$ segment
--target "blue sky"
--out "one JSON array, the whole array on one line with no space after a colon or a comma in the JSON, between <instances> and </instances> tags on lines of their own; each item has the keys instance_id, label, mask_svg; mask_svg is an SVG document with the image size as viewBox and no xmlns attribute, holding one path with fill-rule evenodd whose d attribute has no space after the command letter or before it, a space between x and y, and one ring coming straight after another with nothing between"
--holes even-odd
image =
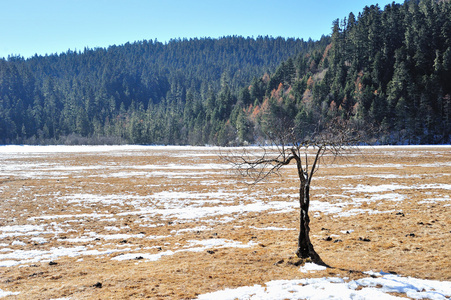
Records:
<instances>
[{"instance_id":1,"label":"blue sky","mask_svg":"<svg viewBox=\"0 0 451 300\"><path fill-rule=\"evenodd\" d=\"M163 42L168 41L172 38L217 37L229 35L254 36L263 35L289 37L318 40L322 35L331 34L332 21L338 18L342 19L352 12L357 15L367 5L378 4L382 8L393 1L349 0L237 0L24 0L0 0L0 58L10 55L20 55L27 58L36 54L41 55L65 52L69 49L74 50L82 50L86 47L92 48L119 45L130 42L153 39Z\"/></svg>"}]
</instances>

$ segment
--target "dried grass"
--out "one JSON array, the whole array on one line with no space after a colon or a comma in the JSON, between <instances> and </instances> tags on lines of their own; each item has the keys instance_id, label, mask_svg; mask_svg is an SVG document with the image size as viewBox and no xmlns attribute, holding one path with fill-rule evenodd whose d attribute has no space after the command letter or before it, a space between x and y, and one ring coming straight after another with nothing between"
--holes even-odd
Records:
<instances>
[{"instance_id":1,"label":"dried grass","mask_svg":"<svg viewBox=\"0 0 451 300\"><path fill-rule=\"evenodd\" d=\"M21 293L9 299L47 299L63 297L74 299L190 299L199 294L227 288L266 283L271 280L331 276L346 276L352 279L362 277L361 271L381 270L424 279L451 280L451 227L450 200L438 202L421 202L427 199L449 196L451 190L419 188L426 184L449 184L451 173L451 154L448 148L377 148L362 150L361 155L352 156L323 165L313 180L312 199L334 203L345 203L355 198L368 199L359 206L349 205L342 210L357 208L390 212L378 214L358 214L343 218L320 212L312 218L311 238L316 250L325 262L335 268L313 273L300 273L295 256L297 231L258 230L267 227L297 228L298 211L271 214L267 211L235 215L233 221L212 226L204 219L182 221L175 219L152 218L152 224L164 224L156 227L145 227L145 215L135 214L116 216L116 220L100 222L92 218L80 218L81 222L72 222L71 227L76 231L46 236L48 243L11 246L12 249L50 249L54 247L74 247L73 243L64 240L83 236L88 233L111 234L105 226L128 227L120 233L138 234L142 233L146 236L168 236L159 239L131 238L121 245L119 240L90 241L76 245L91 245L100 250L128 246L142 248L137 252L156 253L160 251L177 250L195 240L222 238L243 243L254 241L257 245L247 248L217 248L212 252L179 252L156 261L136 260L115 261L111 259L120 253L97 256L58 257L56 266L44 262L0 268L0 289ZM203 156L183 156L183 152L173 150L157 152L143 151L134 156L122 156L107 152L98 154L88 153L43 155L21 160L25 163L63 164L68 168L82 166L88 167L78 175L72 172L68 176L46 177L0 176L1 217L0 226L27 224L50 224L61 220L29 220L42 215L89 214L95 212L113 214L137 210L132 204L112 205L96 202L70 203L59 199L75 193L105 196L130 194L144 196L166 191L179 191L195 193L236 190L264 201L286 201L285 193L295 194L297 185L295 170L289 167L282 171L283 177L251 187L241 184L229 184L233 178L222 170L205 169L205 174L188 178L137 175L124 178L114 177L105 171L105 177L100 177L103 169L88 169L94 165L117 165L117 172L152 172L148 165L182 165L219 163L210 148ZM369 201L374 193L356 192L350 195L342 186L397 184L411 188L394 191L406 197L400 201L386 200ZM255 200L242 197L227 204L250 203ZM207 226L205 230L187 231L175 236L174 231ZM1 243L12 243L16 238L4 238ZM185 170L170 169L166 172L190 172ZM213 216L213 220L220 220L225 216ZM373 174L386 174L386 177L374 177ZM205 181L218 183L206 186ZM332 241L325 240L332 235Z\"/></svg>"}]
</instances>

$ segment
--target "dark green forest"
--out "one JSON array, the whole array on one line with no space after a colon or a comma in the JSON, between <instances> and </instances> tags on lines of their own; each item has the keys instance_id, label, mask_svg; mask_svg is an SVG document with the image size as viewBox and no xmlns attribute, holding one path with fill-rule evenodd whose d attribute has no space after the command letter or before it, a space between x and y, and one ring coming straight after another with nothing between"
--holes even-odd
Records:
<instances>
[{"instance_id":1,"label":"dark green forest","mask_svg":"<svg viewBox=\"0 0 451 300\"><path fill-rule=\"evenodd\" d=\"M361 128L375 128L368 135L375 144L451 144L451 1L420 0L388 5L383 9L376 5L364 8L357 16L352 14L331 24L331 33L318 41L267 37L248 38L231 36L221 38L175 39L165 43L147 40L116 46L25 58L14 56L0 60L0 144L102 144L123 143L146 144L237 145L253 144L264 141L268 132L283 129L308 133L318 129L318 124L334 119L344 119Z\"/></svg>"}]
</instances>

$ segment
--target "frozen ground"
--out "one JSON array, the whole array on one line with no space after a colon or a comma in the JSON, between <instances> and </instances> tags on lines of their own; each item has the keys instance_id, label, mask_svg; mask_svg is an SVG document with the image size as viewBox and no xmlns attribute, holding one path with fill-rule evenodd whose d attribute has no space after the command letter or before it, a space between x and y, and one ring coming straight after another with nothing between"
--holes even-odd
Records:
<instances>
[{"instance_id":1,"label":"frozen ground","mask_svg":"<svg viewBox=\"0 0 451 300\"><path fill-rule=\"evenodd\" d=\"M138 260L142 262L153 262L179 253L204 252L212 249L257 247L259 241L224 238L191 239L194 232L212 232L218 224L233 224L238 229L243 216L254 214L280 214L295 211L298 205L296 187L272 185L264 191L258 188L251 189L226 176L228 165L216 160L205 162L203 158L218 154L215 148L193 147L97 146L71 147L67 146L0 146L0 195L2 212L0 216L0 268L19 268L66 258L82 261L87 255L117 261ZM326 217L345 218L360 215L391 214L399 212L397 203L410 200L412 191L422 194L422 204L439 205L448 211L451 202L450 195L449 173L434 174L440 181L411 185L410 181L424 175L402 172L407 167L417 166L424 174L440 165L433 163L419 163L415 161L416 154L411 154L412 161L401 163L359 165L369 171L358 175L336 176L332 178L339 188L331 191L328 177L317 176L314 183L315 199L311 203L312 216L316 218ZM198 299L321 299L332 297L339 299L393 299L397 297L387 293L398 293L414 299L445 299L451 297L451 283L411 278L381 272L368 274L367 278L353 280L337 277L309 278L298 280L279 280L260 285L223 290L208 294L200 295ZM247 226L251 230L290 232L298 229L279 226ZM307 265L298 270L300 274L310 274L320 270L317 265ZM167 163L156 158L167 156L172 150L179 161ZM344 227L341 233L332 236L337 239L354 231ZM156 159L152 162L133 160L150 155ZM0 298L18 293L0 290ZM446 148L426 150L439 155L441 150L451 150ZM372 184L365 184L366 177L378 180ZM127 180L128 187L118 188L122 180ZM88 160L79 161L77 155L92 157ZM384 169L384 173L371 173L374 168ZM125 158L120 164L109 157ZM338 167L334 164L325 165L325 170ZM192 182L196 184L184 185L179 182ZM13 185L20 181L24 182L23 186ZM352 165L344 164L340 168Z\"/></svg>"},{"instance_id":2,"label":"frozen ground","mask_svg":"<svg viewBox=\"0 0 451 300\"><path fill-rule=\"evenodd\" d=\"M354 280L350 280L346 278L331 277L303 279L297 280L276 280L268 282L264 286L258 285L241 287L234 289L228 289L201 295L197 299L233 300L250 299L258 300L313 299L404 299L406 297L397 297L388 293L397 293L412 299L449 299L451 296L451 282L444 282L418 279L389 274L382 272L379 273L369 272L370 277ZM302 267L301 271L309 270L313 271L321 269L321 266L310 266L306 267Z\"/></svg>"}]
</instances>

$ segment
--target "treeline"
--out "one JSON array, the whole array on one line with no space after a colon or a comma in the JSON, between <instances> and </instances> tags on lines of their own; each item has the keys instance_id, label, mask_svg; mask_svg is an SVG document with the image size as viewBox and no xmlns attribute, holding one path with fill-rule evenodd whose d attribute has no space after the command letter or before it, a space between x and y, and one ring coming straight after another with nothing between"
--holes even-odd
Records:
<instances>
[{"instance_id":1,"label":"treeline","mask_svg":"<svg viewBox=\"0 0 451 300\"><path fill-rule=\"evenodd\" d=\"M0 61L0 143L110 143L224 145L251 144L263 140L270 134L285 129L309 134L316 131L330 119L340 118L349 120L361 128L372 128L371 137L376 143L413 144L451 143L451 1L415 0L399 4L393 3L382 9L377 5L364 8L361 13L333 22L332 33L318 41L260 37L256 38L228 37L217 39L174 40L166 44L150 41L98 49L25 59L14 57Z\"/></svg>"},{"instance_id":2,"label":"treeline","mask_svg":"<svg viewBox=\"0 0 451 300\"><path fill-rule=\"evenodd\" d=\"M166 43L151 40L105 48L87 49L82 52L69 51L58 55L35 56L26 60L21 57L10 57L0 60L0 143L70 143L78 141L97 143L107 142L188 144L189 143L209 143L209 134L201 134L208 137L192 139L187 136L192 127L186 119L197 119L196 131L198 126L206 127L206 114L211 107L211 97L220 95L221 83L228 86L230 94L237 94L240 88L265 73L274 71L280 63L298 53L307 53L316 44L312 41L268 37L248 38L231 36L218 39L211 38L174 40ZM226 111L220 111L221 119L225 118Z\"/></svg>"}]
</instances>

